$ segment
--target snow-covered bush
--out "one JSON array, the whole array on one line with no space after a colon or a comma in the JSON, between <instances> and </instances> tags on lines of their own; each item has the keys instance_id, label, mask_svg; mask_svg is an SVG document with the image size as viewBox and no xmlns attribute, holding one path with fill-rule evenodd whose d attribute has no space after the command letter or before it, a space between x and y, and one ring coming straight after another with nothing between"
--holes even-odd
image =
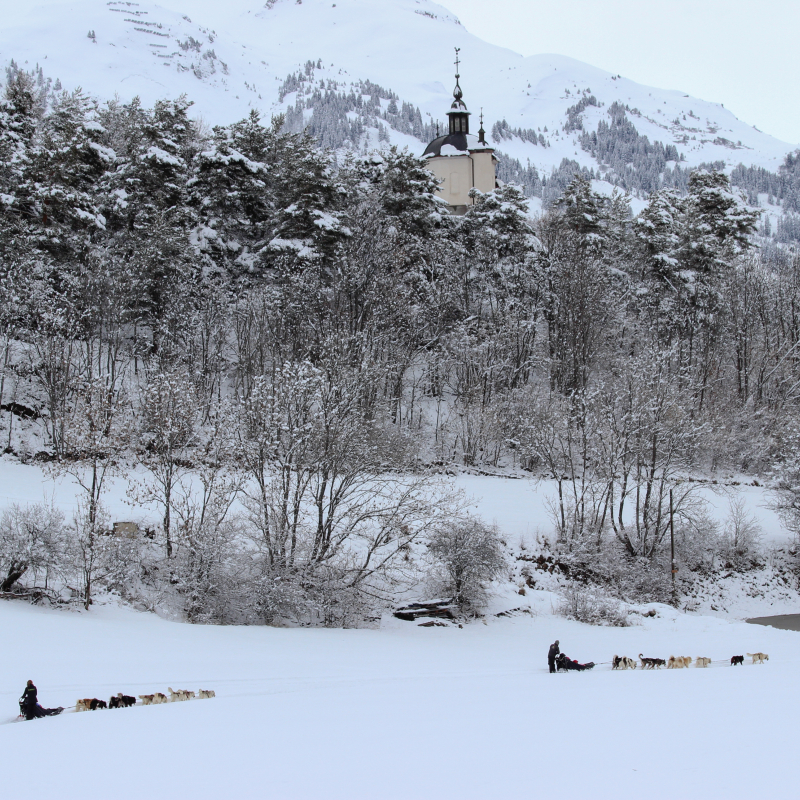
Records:
<instances>
[{"instance_id":1,"label":"snow-covered bush","mask_svg":"<svg viewBox=\"0 0 800 800\"><path fill-rule=\"evenodd\" d=\"M723 527L721 537L721 555L735 567L740 568L754 565L759 561L761 554L761 542L763 538L763 530L755 517L748 514L744 500L739 498L729 500L729 512Z\"/></svg>"},{"instance_id":2,"label":"snow-covered bush","mask_svg":"<svg viewBox=\"0 0 800 800\"><path fill-rule=\"evenodd\" d=\"M556 608L556 613L568 619L594 625L602 625L620 627L625 627L630 625L627 611L619 601L581 586L573 584L563 589L560 594L560 598Z\"/></svg>"},{"instance_id":3,"label":"snow-covered bush","mask_svg":"<svg viewBox=\"0 0 800 800\"><path fill-rule=\"evenodd\" d=\"M0 518L0 592L9 592L24 578L26 588L48 589L63 569L66 538L63 513L53 506L42 503L26 506L14 505L6 509Z\"/></svg>"},{"instance_id":4,"label":"snow-covered bush","mask_svg":"<svg viewBox=\"0 0 800 800\"><path fill-rule=\"evenodd\" d=\"M507 567L507 560L498 530L478 519L468 518L456 520L436 530L428 542L428 553L432 560L434 579L442 593L452 597L454 601L463 607L475 608L484 605L488 597L487 585Z\"/></svg>"}]
</instances>

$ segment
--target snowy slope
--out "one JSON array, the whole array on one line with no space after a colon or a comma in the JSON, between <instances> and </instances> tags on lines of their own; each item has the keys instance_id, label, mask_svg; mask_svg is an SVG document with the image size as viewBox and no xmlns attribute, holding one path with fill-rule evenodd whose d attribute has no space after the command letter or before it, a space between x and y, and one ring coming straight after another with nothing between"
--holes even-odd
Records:
<instances>
[{"instance_id":1,"label":"snowy slope","mask_svg":"<svg viewBox=\"0 0 800 800\"><path fill-rule=\"evenodd\" d=\"M423 628L389 619L381 630L325 630L189 626L111 607L96 607L89 613L47 611L20 604L0 603L0 623L7 645L0 666L0 742L7 785L29 800L50 799L273 798L277 800L487 800L491 798L705 798L796 797L799 772L793 732L800 706L795 680L800 663L800 634L704 617L689 617L659 605L658 616L626 629L592 628L548 615L544 596L537 613L453 628ZM17 700L28 678L34 679L44 706L72 706L78 698L213 687L216 699L76 714L28 722L13 722ZM614 672L602 662L591 672L548 675L546 649L556 637L571 658L607 662L616 654L708 656L716 661L707 669ZM730 655L763 651L771 657L765 665L728 666Z\"/></svg>"},{"instance_id":2,"label":"snowy slope","mask_svg":"<svg viewBox=\"0 0 800 800\"><path fill-rule=\"evenodd\" d=\"M512 127L548 129L551 147L547 148L517 139L501 143L503 151L548 173L567 156L587 166L598 166L577 144L575 134L554 133L563 127L566 111L587 92L594 94L602 107L589 107L584 114L585 129L593 130L615 100L639 111L633 118L639 133L667 144L675 143L689 166L708 161L753 164L775 171L791 147L743 123L718 104L692 98L680 92L653 89L563 56L541 55L527 58L487 43L465 29L452 13L428 0L277 0L235 0L222 4L206 0L163 0L162 4L79 0L50 4L18 5L4 9L4 23L0 31L0 62L13 58L28 69L39 63L48 76L71 88L79 85L100 98L140 96L147 105L160 97L186 94L196 102L196 112L211 124L233 122L255 107L267 115L286 107L278 102L278 90L283 80L310 60L323 62L316 79L332 79L344 84L368 79L393 91L434 119L442 120L450 102L453 79L453 46L462 47L462 82L467 103L475 115L483 108L489 131L493 122L505 118ZM393 132L393 141L423 149L416 141Z\"/></svg>"},{"instance_id":3,"label":"snowy slope","mask_svg":"<svg viewBox=\"0 0 800 800\"><path fill-rule=\"evenodd\" d=\"M725 487L704 486L698 496L708 504L709 514L722 526L729 512L729 500L738 498L744 501L748 516L754 517L763 531L764 568L747 573L715 574L708 578L694 576L694 587L684 600L687 609L732 620L800 611L800 596L793 583L787 584L784 574L786 549L792 546L794 538L769 504L769 493L763 486L740 485ZM462 490L474 513L497 527L514 552L539 553L542 542L551 538L553 526L548 503L555 498L556 489L553 481L495 476L462 474L450 477L454 488ZM70 520L76 512L81 491L70 476L58 477L36 465L21 464L9 455L0 458L0 510L15 504L53 503ZM143 528L157 525L161 513L154 507L132 502L127 494L127 480L111 477L102 501L113 521L135 521ZM537 585L556 590L568 582L557 574L552 578L536 573ZM521 587L523 580L519 571L527 562L518 560L513 578ZM516 591L516 584L504 584L504 590ZM143 478L141 471L128 478Z\"/></svg>"}]
</instances>

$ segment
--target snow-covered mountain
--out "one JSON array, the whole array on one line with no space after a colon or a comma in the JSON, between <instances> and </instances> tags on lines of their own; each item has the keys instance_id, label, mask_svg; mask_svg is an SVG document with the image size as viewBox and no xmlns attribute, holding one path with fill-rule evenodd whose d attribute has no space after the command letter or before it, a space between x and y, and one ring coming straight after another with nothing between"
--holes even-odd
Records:
<instances>
[{"instance_id":1,"label":"snow-covered mountain","mask_svg":"<svg viewBox=\"0 0 800 800\"><path fill-rule=\"evenodd\" d=\"M523 56L485 42L471 33L443 6L424 0L229 0L223 4L209 0L164 0L160 3L117 0L77 0L6 8L0 35L0 64L13 59L27 70L41 65L45 75L68 88L79 86L100 98L140 96L145 104L184 93L195 102L195 110L210 124L231 123L255 107L266 116L291 107L298 93L286 90L286 75L299 73L310 61L312 85L347 92L369 80L422 110L422 121L443 120L450 103L453 80L453 47L461 47L461 84L474 121L482 108L490 138L495 123L507 122L507 133L498 144L510 157L529 162L546 175L566 157L597 170L599 160L580 146L579 136L610 120L609 110L615 102L624 106L639 135L675 147L688 166L722 160L730 167L742 163L775 171L793 147L741 122L721 105L693 98L679 91L655 89L559 55ZM423 151L419 140L388 125L383 138ZM383 98L381 108L385 111L390 100Z\"/></svg>"}]
</instances>

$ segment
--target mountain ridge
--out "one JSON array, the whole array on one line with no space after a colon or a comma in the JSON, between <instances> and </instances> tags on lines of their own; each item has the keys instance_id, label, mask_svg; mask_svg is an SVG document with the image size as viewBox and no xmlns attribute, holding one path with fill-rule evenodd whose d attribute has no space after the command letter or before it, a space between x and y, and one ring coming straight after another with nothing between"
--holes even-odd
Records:
<instances>
[{"instance_id":1,"label":"mountain ridge","mask_svg":"<svg viewBox=\"0 0 800 800\"><path fill-rule=\"evenodd\" d=\"M678 148L684 167L722 161L729 170L740 163L776 172L793 146L745 124L721 106L676 91L650 88L563 55L547 54L526 57L484 41L467 31L454 14L430 0L390 0L377 4L369 0L274 0L265 4L236 0L223 11L212 3L195 0L187 12L185 0L164 0L160 3L82 1L12 9L0 37L0 62L14 59L24 68L40 67L67 88L80 86L100 99L141 97L144 103L185 94L193 101L195 113L211 124L227 124L245 116L254 107L266 117L296 107L298 94L278 95L287 77L312 62L316 65L314 80L346 92L370 80L420 109L424 123L441 122L450 103L454 69L452 47L462 48L461 84L474 120L483 109L487 131L502 120L510 128L536 132L537 142L513 135L497 143L506 155L547 175L567 158L599 173L600 161L580 145L581 134L596 132L615 103L628 110L639 136ZM419 140L389 127L383 140L423 152ZM377 130L362 143L364 147L378 144ZM575 114L574 108L591 96L595 99Z\"/></svg>"}]
</instances>

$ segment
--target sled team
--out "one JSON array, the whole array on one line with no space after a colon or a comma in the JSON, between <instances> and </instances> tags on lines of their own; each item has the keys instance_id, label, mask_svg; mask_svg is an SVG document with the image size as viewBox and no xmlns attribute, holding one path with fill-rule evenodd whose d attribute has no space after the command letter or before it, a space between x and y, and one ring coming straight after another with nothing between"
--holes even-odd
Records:
<instances>
[{"instance_id":1,"label":"sled team","mask_svg":"<svg viewBox=\"0 0 800 800\"><path fill-rule=\"evenodd\" d=\"M19 701L20 715L27 720L58 715L64 711L63 707L52 709L45 709L38 702L37 689L32 680L28 680L22 696ZM162 693L139 695L143 705L148 705L179 701L184 701L196 698L203 699L215 698L215 690L199 690L197 694L188 690L179 690L175 691L170 687L168 697ZM75 706L76 712L104 709L125 708L134 706L138 703L135 697L118 693L107 702L96 698L89 698L79 699Z\"/></svg>"},{"instance_id":2,"label":"sled team","mask_svg":"<svg viewBox=\"0 0 800 800\"><path fill-rule=\"evenodd\" d=\"M209 699L215 697L215 690L199 690L197 694L189 690L174 690L169 686L169 697L159 692L153 694L137 695L144 705L150 705L195 699ZM76 712L109 708L126 708L136 705L137 701L135 697L118 693L116 697L110 698L108 704L95 698L77 700L76 707Z\"/></svg>"},{"instance_id":3,"label":"sled team","mask_svg":"<svg viewBox=\"0 0 800 800\"><path fill-rule=\"evenodd\" d=\"M582 664L560 652L560 643L557 639L550 647L548 653L548 665L550 674L559 671L581 671L591 669L595 666L594 661ZM667 660L654 657L646 657L640 653L638 657L642 669L660 669L663 665L668 669L675 669L688 668L693 662L692 657L684 656L670 656ZM637 660L626 656L614 655L611 665L613 670L637 669ZM752 664L762 664L770 659L767 654L759 652L745 654L752 659ZM712 659L707 657L697 657L694 661L695 667L706 668L712 663ZM744 664L744 655L732 656L729 663L733 666Z\"/></svg>"},{"instance_id":4,"label":"sled team","mask_svg":"<svg viewBox=\"0 0 800 800\"><path fill-rule=\"evenodd\" d=\"M679 656L672 656L667 660L659 658L644 657L640 652L639 657L642 669L660 668L665 665L667 669L676 669L687 668L692 665L693 657ZM615 655L612 661L612 669L636 669L636 660L628 657ZM747 656L752 658L752 664L761 663L769 660L769 655L760 652L752 654L747 652ZM712 663L712 659L707 657L697 657L694 661L695 667L706 668ZM729 663L733 666L744 664L744 655L732 656Z\"/></svg>"}]
</instances>

